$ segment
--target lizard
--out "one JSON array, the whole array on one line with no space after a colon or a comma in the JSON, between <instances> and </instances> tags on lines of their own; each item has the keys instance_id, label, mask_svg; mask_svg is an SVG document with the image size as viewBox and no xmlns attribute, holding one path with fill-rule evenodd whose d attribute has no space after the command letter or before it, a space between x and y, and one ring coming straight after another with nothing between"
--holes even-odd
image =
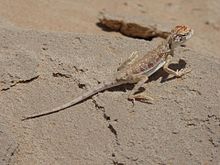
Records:
<instances>
[{"instance_id":1,"label":"lizard","mask_svg":"<svg viewBox=\"0 0 220 165\"><path fill-rule=\"evenodd\" d=\"M37 114L29 116L23 118L22 121L25 120L32 119L48 115L59 112L79 103L84 101L88 98L100 92L104 91L113 87L118 86L125 84L136 84L128 96L128 100L130 100L133 102L136 100L152 100L152 98L143 92L137 93L141 87L144 87L144 83L148 80L150 76L161 68L166 72L178 78L183 76L191 71L191 69L183 69L174 71L168 67L174 55L174 49L179 46L186 42L192 36L194 31L189 27L185 25L177 25L172 29L170 34L167 39L163 41L154 49L150 51L140 58L137 52L133 52L127 60L121 64L117 71L113 80L99 85L95 88L76 98L69 102L51 110L51 111L44 112Z\"/></svg>"}]
</instances>

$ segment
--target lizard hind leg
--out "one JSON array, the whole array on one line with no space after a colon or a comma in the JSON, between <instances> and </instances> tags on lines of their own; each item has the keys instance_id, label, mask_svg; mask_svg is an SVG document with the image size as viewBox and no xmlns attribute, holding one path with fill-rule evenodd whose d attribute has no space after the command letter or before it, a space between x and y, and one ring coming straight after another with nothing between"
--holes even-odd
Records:
<instances>
[{"instance_id":1,"label":"lizard hind leg","mask_svg":"<svg viewBox=\"0 0 220 165\"><path fill-rule=\"evenodd\" d=\"M140 80L138 82L132 90L128 97L128 100L131 100L134 104L135 100L138 100L142 102L151 103L149 102L153 100L153 98L152 97L147 95L146 92L142 91L144 92L138 93L136 95L136 91L137 93L140 87L142 87L146 88L143 86L144 84L148 79L148 77L144 75L140 76L142 77L139 77Z\"/></svg>"},{"instance_id":2,"label":"lizard hind leg","mask_svg":"<svg viewBox=\"0 0 220 165\"><path fill-rule=\"evenodd\" d=\"M119 71L126 67L131 65L137 60L138 56L138 52L136 50L134 53L133 51L129 58L125 61L118 67L117 71Z\"/></svg>"}]
</instances>

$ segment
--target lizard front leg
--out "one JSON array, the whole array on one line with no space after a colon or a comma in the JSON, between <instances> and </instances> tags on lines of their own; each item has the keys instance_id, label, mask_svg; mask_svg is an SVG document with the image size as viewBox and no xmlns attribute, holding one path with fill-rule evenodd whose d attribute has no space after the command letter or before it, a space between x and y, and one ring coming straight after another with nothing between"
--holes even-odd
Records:
<instances>
[{"instance_id":1,"label":"lizard front leg","mask_svg":"<svg viewBox=\"0 0 220 165\"><path fill-rule=\"evenodd\" d=\"M175 71L171 69L168 67L171 62L172 58L172 56L170 55L168 55L165 62L166 62L163 67L164 71L168 73L169 74L171 74L177 77L181 77L186 74L192 71L190 70L192 69L183 69Z\"/></svg>"},{"instance_id":2,"label":"lizard front leg","mask_svg":"<svg viewBox=\"0 0 220 165\"><path fill-rule=\"evenodd\" d=\"M145 93L143 92L136 94L134 93L138 92L138 91L140 87L142 87L146 88L143 86L146 81L148 80L148 76L144 75L137 75L139 76L135 76L134 79L136 79L138 82L134 87L128 97L128 99L132 101L134 103L135 100L146 101L144 102L151 100L153 100L153 98L149 96Z\"/></svg>"}]
</instances>

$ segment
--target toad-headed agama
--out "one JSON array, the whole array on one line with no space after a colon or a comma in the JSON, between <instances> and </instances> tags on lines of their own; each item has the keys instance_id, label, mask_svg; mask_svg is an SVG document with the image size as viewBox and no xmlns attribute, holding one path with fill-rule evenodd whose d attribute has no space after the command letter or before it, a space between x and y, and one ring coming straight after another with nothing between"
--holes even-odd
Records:
<instances>
[{"instance_id":1,"label":"toad-headed agama","mask_svg":"<svg viewBox=\"0 0 220 165\"><path fill-rule=\"evenodd\" d=\"M29 116L22 119L22 120L26 120L40 117L54 113L59 112L65 109L83 101L99 92L106 90L110 88L124 84L136 84L128 96L128 99L134 102L136 100L152 100L151 96L147 96L144 92L136 94L141 86L142 88L144 84L150 76L161 68L166 72L175 76L176 77L180 77L191 71L190 69L183 69L175 71L168 67L174 54L174 49L190 39L193 33L193 30L187 26L183 25L179 25L172 29L170 34L166 40L165 40L154 49L150 51L140 58L136 52L132 53L130 57L123 63L121 65L118 69L115 75L113 80L102 84L80 96L65 104L59 107L52 109L51 111L43 112L39 114Z\"/></svg>"}]
</instances>

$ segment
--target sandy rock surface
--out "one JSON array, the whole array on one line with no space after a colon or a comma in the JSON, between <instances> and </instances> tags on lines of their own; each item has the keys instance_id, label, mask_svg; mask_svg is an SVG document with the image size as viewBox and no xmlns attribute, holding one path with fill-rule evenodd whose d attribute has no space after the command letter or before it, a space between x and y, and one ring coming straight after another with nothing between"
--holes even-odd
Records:
<instances>
[{"instance_id":1,"label":"sandy rock surface","mask_svg":"<svg viewBox=\"0 0 220 165\"><path fill-rule=\"evenodd\" d=\"M195 0L191 1L174 0L169 1L115 1L99 0L89 1L51 0L37 1L33 0L7 1L0 0L0 164L15 164L19 165L30 164L111 164L115 165L132 164L169 164L218 165L220 161L220 61L219 53L220 32L220 4L218 0L206 1ZM119 65L135 51L142 55L156 46L162 39L157 38L150 41L129 38L115 32L105 32L96 25L100 12L109 13L118 18L143 25L156 25L159 29L167 30L179 23L187 24L195 30L195 34L185 47L177 48L172 66L177 69L185 66L192 68L192 72L181 79L176 79L169 76L162 70L153 75L146 84L148 93L155 99L152 105L138 102L133 106L127 99L128 92L132 89L132 85L118 87L98 94L80 104L69 108L62 112L36 119L21 122L22 117L28 115L46 111L67 102L85 92L100 83L108 81Z\"/></svg>"}]
</instances>

